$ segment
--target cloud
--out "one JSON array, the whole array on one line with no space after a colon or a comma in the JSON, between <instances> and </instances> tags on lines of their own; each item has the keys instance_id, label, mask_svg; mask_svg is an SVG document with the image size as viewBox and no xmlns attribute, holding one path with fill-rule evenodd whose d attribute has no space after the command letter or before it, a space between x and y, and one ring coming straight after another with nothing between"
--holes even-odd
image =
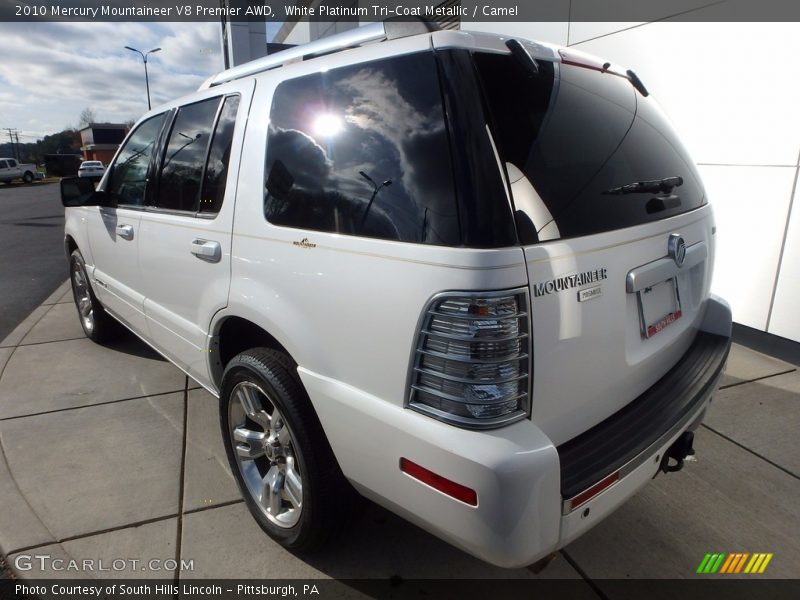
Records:
<instances>
[{"instance_id":1,"label":"cloud","mask_svg":"<svg viewBox=\"0 0 800 600\"><path fill-rule=\"evenodd\" d=\"M123 48L128 45L146 50L161 46L162 51L147 58L152 102L156 105L194 91L209 75L221 69L219 25L214 23L183 23L177 24L87 22L83 23L0 23L0 68L2 127L16 127L29 133L46 134L76 123L80 110L90 106L102 121L121 121L137 118L147 110L143 65L140 56ZM37 130L29 129L34 121L38 122Z\"/></svg>"},{"instance_id":2,"label":"cloud","mask_svg":"<svg viewBox=\"0 0 800 600\"><path fill-rule=\"evenodd\" d=\"M373 131L387 140L398 156L402 174L402 183L415 204L435 209L441 212L452 210L452 194L449 178L441 173L443 153L449 150L442 145L444 126L443 116L439 107L435 80L429 84L428 95L416 90L417 98L413 98L414 94L404 95L400 88L400 82L375 69L365 68L337 83L337 87L352 98L346 109L348 121L366 131ZM396 185L387 192L391 194L398 189ZM421 73L419 77L430 77L430 73ZM423 105L417 107L412 100ZM440 201L445 206L437 206Z\"/></svg>"}]
</instances>

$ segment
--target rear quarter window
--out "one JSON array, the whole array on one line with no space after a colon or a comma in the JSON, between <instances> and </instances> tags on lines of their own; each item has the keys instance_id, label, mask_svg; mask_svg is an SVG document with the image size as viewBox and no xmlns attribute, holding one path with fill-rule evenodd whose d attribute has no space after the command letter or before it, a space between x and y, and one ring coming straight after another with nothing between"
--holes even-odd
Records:
<instances>
[{"instance_id":1,"label":"rear quarter window","mask_svg":"<svg viewBox=\"0 0 800 600\"><path fill-rule=\"evenodd\" d=\"M264 215L269 222L280 226L424 244L459 245L460 235L448 138L434 55L428 51L348 66L285 81L275 88L267 144Z\"/></svg>"}]
</instances>

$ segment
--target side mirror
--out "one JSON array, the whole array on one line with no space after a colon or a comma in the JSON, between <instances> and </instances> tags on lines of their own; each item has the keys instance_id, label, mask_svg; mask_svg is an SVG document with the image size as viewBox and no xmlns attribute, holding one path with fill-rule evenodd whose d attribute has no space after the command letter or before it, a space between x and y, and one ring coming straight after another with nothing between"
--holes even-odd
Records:
<instances>
[{"instance_id":1,"label":"side mirror","mask_svg":"<svg viewBox=\"0 0 800 600\"><path fill-rule=\"evenodd\" d=\"M113 204L109 200L109 195L103 191L96 191L94 182L91 178L69 177L61 179L60 186L62 205L66 207L93 206L110 206Z\"/></svg>"},{"instance_id":2,"label":"side mirror","mask_svg":"<svg viewBox=\"0 0 800 600\"><path fill-rule=\"evenodd\" d=\"M95 192L94 184L89 178L72 177L67 178L62 178L60 184L61 197L62 205L66 207L72 207L92 205L90 201Z\"/></svg>"}]
</instances>

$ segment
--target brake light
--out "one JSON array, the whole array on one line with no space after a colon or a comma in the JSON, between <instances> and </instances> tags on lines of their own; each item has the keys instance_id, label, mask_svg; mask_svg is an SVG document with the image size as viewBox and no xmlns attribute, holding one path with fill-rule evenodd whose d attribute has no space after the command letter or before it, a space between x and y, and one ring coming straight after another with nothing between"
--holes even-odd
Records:
<instances>
[{"instance_id":1,"label":"brake light","mask_svg":"<svg viewBox=\"0 0 800 600\"><path fill-rule=\"evenodd\" d=\"M607 72L612 65L608 62L605 62L596 57L574 49L566 50L560 49L559 53L561 57L562 63L566 64L590 69L602 72Z\"/></svg>"},{"instance_id":2,"label":"brake light","mask_svg":"<svg viewBox=\"0 0 800 600\"><path fill-rule=\"evenodd\" d=\"M425 308L416 345L408 407L438 419L460 426L475 428L497 427L524 418L530 411L529 391L530 349L527 289L504 292L486 292L480 293L456 292L440 294Z\"/></svg>"},{"instance_id":3,"label":"brake light","mask_svg":"<svg viewBox=\"0 0 800 600\"><path fill-rule=\"evenodd\" d=\"M472 506L478 506L477 493L472 489L452 481L429 470L405 458L400 458L400 470L412 477L449 496Z\"/></svg>"}]
</instances>

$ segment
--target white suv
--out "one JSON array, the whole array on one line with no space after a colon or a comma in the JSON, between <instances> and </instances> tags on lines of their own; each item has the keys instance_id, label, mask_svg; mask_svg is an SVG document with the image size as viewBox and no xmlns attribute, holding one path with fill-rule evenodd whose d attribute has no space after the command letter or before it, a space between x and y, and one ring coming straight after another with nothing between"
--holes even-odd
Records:
<instances>
[{"instance_id":1,"label":"white suv","mask_svg":"<svg viewBox=\"0 0 800 600\"><path fill-rule=\"evenodd\" d=\"M340 526L352 503L353 489L477 557L506 568L531 564L550 555L607 516L658 472L680 469L722 371L730 345L731 315L725 302L709 295L716 228L698 173L674 132L636 75L575 51L488 34L430 30L423 24L386 23L369 26L245 64L214 76L196 93L151 111L134 127L97 188L78 178L62 181L67 246L76 303L86 335L100 342L122 323L220 399L222 432L233 471L256 522L286 547L315 547Z\"/></svg>"}]
</instances>

